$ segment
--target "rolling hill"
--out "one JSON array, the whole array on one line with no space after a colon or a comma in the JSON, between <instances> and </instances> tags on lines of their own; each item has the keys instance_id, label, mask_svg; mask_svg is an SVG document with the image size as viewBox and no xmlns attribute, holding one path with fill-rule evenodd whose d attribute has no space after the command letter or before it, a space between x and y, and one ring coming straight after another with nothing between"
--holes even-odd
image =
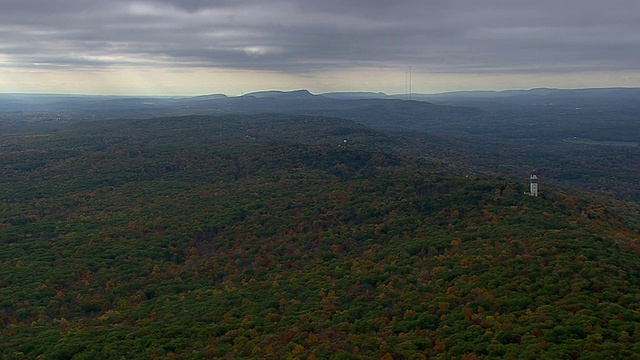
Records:
<instances>
[{"instance_id":1,"label":"rolling hill","mask_svg":"<svg viewBox=\"0 0 640 360\"><path fill-rule=\"evenodd\" d=\"M92 359L208 358L407 359L434 358L632 358L640 353L640 301L638 209L631 205L623 211L592 198L548 186L538 198L523 195L527 184L496 177L459 175L433 157L407 156L429 145L416 139L383 133L346 120L316 116L284 115L224 115L82 122L53 131L1 134L0 282L0 351L3 358Z\"/></svg>"}]
</instances>

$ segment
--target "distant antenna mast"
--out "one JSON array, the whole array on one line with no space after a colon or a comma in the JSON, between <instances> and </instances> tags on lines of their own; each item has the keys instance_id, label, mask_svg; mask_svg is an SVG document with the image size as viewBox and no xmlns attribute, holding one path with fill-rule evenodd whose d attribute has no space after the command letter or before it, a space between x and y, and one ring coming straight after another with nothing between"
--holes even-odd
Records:
<instances>
[{"instance_id":1,"label":"distant antenna mast","mask_svg":"<svg viewBox=\"0 0 640 360\"><path fill-rule=\"evenodd\" d=\"M411 100L412 94L412 78L411 80L412 74L412 70L410 66L409 65L408 70L405 74L405 91L407 98L407 100Z\"/></svg>"},{"instance_id":2,"label":"distant antenna mast","mask_svg":"<svg viewBox=\"0 0 640 360\"><path fill-rule=\"evenodd\" d=\"M408 72L406 69L405 74L405 97L407 101L408 99Z\"/></svg>"}]
</instances>

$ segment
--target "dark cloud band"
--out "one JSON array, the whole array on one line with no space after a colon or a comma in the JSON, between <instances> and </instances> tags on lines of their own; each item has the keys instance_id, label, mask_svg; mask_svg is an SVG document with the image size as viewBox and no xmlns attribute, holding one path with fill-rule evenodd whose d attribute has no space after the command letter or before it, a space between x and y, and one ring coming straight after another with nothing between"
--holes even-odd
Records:
<instances>
[{"instance_id":1,"label":"dark cloud band","mask_svg":"<svg viewBox=\"0 0 640 360\"><path fill-rule=\"evenodd\" d=\"M313 1L219 1L189 0L92 2L75 0L25 1L3 1L0 17L0 52L3 66L77 66L98 68L113 66L145 66L218 67L277 71L301 74L359 67L396 67L410 64L417 70L444 72L525 73L564 71L638 70L640 62L640 23L636 18L640 11L640 2L623 0L601 1L585 0L577 1L559 0L524 1L489 0L480 2L456 0L420 1L341 0Z\"/></svg>"}]
</instances>

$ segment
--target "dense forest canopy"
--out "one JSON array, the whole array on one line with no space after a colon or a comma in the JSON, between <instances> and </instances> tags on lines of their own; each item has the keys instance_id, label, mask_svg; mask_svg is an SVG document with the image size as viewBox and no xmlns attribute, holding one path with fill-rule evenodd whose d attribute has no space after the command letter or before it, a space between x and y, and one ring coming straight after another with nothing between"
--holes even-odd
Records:
<instances>
[{"instance_id":1,"label":"dense forest canopy","mask_svg":"<svg viewBox=\"0 0 640 360\"><path fill-rule=\"evenodd\" d=\"M541 197L526 196L528 170L519 180L483 174L491 160L467 161L462 150L448 147L462 139L439 135L401 136L375 131L350 121L320 116L246 114L80 122L45 131L14 131L0 136L0 247L0 350L3 358L87 359L156 358L194 359L198 358L407 359L434 358L632 358L640 353L640 240L637 203L602 198L606 191L590 196L553 180L541 186ZM490 171L499 173L508 165L502 162ZM469 151L481 145L469 140Z\"/></svg>"}]
</instances>

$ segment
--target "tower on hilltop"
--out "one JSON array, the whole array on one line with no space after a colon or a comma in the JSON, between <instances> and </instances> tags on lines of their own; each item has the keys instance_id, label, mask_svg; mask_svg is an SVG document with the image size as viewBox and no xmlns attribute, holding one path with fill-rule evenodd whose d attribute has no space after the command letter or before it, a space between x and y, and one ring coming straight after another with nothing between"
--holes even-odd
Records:
<instances>
[{"instance_id":1,"label":"tower on hilltop","mask_svg":"<svg viewBox=\"0 0 640 360\"><path fill-rule=\"evenodd\" d=\"M527 194L536 197L538 196L538 180L537 175L535 170L531 172L530 179L530 192Z\"/></svg>"}]
</instances>

